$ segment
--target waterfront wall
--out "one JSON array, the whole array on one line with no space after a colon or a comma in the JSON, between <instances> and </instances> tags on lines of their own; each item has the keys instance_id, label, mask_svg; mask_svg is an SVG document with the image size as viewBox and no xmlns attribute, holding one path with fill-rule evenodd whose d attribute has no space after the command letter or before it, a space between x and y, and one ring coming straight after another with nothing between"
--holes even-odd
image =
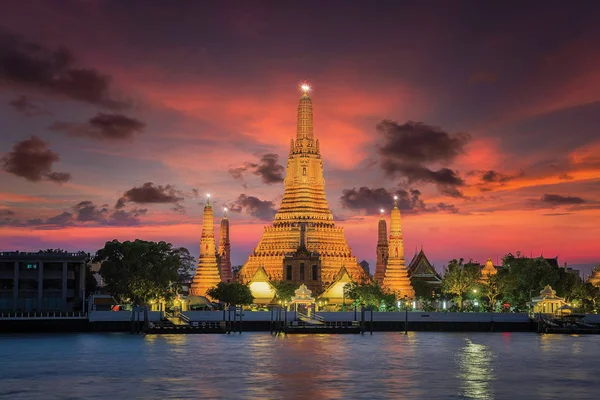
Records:
<instances>
[{"instance_id":1,"label":"waterfront wall","mask_svg":"<svg viewBox=\"0 0 600 400\"><path fill-rule=\"evenodd\" d=\"M465 323L529 323L529 318L527 314L521 313L476 313L432 312L430 313L422 312L378 312L373 312L373 321L381 322L390 321L399 321L404 322L407 317L409 322L436 322ZM193 321L223 321L223 311L187 311L183 313ZM356 315L353 310L352 312L324 312L317 314L324 317L325 321L345 321L362 320L361 312L357 310ZM270 321L272 317L271 311L259 311L257 312L243 311L243 321ZM295 312L287 312L287 321L295 320ZM364 320L369 321L371 320L370 312L366 311L364 316ZM285 318L282 311L281 319ZM230 317L233 319L233 312Z\"/></svg>"},{"instance_id":2,"label":"waterfront wall","mask_svg":"<svg viewBox=\"0 0 600 400\"><path fill-rule=\"evenodd\" d=\"M111 311L90 311L88 314L88 318L90 322L130 322L132 319L132 313L135 320L144 321L144 312L133 313L132 311L119 311L115 312ZM161 312L157 311L148 311L148 317L149 321L156 322L161 320Z\"/></svg>"}]
</instances>

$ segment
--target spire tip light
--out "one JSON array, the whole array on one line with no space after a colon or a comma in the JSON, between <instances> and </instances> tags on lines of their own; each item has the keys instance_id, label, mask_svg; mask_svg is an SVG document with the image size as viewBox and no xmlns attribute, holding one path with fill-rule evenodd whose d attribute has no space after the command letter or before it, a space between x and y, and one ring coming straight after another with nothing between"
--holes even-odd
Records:
<instances>
[{"instance_id":1,"label":"spire tip light","mask_svg":"<svg viewBox=\"0 0 600 400\"><path fill-rule=\"evenodd\" d=\"M310 87L306 81L307 80L305 80L300 87L303 92L305 94L309 92L311 88Z\"/></svg>"}]
</instances>

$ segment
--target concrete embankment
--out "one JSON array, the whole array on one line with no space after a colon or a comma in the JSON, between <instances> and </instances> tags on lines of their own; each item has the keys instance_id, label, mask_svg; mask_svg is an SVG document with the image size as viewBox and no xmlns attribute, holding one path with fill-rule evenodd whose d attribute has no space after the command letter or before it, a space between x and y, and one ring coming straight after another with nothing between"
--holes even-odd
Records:
<instances>
[{"instance_id":1,"label":"concrete embankment","mask_svg":"<svg viewBox=\"0 0 600 400\"><path fill-rule=\"evenodd\" d=\"M526 314L464 313L436 313L414 312L404 313L364 312L332 312L318 313L330 324L343 323L351 321L360 321L366 331L375 331L432 331L517 332L535 331L535 325ZM133 319L141 324L145 318L143 313L133 315L129 312L100 312L91 312L84 318L0 318L0 333L5 332L130 332L134 326ZM293 321L297 318L295 312L288 312L286 317L283 311L277 317L276 313L244 311L241 317L241 331L270 331L272 327L271 321L277 318L281 321ZM184 313L194 325L202 327L202 323L217 322L230 319L221 311L207 312L192 311ZM147 316L152 323L161 320L161 312L149 312ZM240 325L240 316L237 315L235 325L237 330Z\"/></svg>"}]
</instances>

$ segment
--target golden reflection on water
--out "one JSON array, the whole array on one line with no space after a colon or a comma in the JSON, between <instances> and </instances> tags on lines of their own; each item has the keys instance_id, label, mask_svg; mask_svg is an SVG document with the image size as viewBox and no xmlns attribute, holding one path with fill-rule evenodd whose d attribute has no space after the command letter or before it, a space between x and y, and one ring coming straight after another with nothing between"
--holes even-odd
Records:
<instances>
[{"instance_id":1,"label":"golden reflection on water","mask_svg":"<svg viewBox=\"0 0 600 400\"><path fill-rule=\"evenodd\" d=\"M461 381L462 394L465 398L474 399L493 399L494 397L490 389L490 382L494 379L493 372L493 368L494 354L488 346L474 343L469 339L465 339L467 344L459 350L457 357L459 372L458 377Z\"/></svg>"}]
</instances>

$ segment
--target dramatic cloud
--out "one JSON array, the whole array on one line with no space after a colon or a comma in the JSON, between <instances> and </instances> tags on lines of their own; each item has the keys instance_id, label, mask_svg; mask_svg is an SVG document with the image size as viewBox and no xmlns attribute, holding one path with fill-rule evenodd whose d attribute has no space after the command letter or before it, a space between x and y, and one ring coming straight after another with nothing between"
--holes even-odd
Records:
<instances>
[{"instance_id":1,"label":"dramatic cloud","mask_svg":"<svg viewBox=\"0 0 600 400\"><path fill-rule=\"evenodd\" d=\"M106 205L101 208L98 207L90 201L82 201L73 207L73 209L76 213L76 220L80 222L87 222L91 221L96 222L104 221L106 216L109 211Z\"/></svg>"},{"instance_id":2,"label":"dramatic cloud","mask_svg":"<svg viewBox=\"0 0 600 400\"><path fill-rule=\"evenodd\" d=\"M275 204L271 201L261 200L256 197L248 196L245 194L241 194L229 207L230 211L239 212L244 211L244 212L261 220L268 221L272 220L276 213Z\"/></svg>"},{"instance_id":3,"label":"dramatic cloud","mask_svg":"<svg viewBox=\"0 0 600 400\"><path fill-rule=\"evenodd\" d=\"M56 121L48 127L48 130L65 132L67 135L77 137L87 137L95 139L118 140L131 139L136 134L142 133L146 125L142 121L120 114L111 114L99 113L95 116L90 118L88 122L82 124Z\"/></svg>"},{"instance_id":4,"label":"dramatic cloud","mask_svg":"<svg viewBox=\"0 0 600 400\"><path fill-rule=\"evenodd\" d=\"M53 50L45 48L39 44L28 42L19 36L0 31L0 86L33 90L85 102L112 109L121 109L130 106L126 102L113 99L109 93L111 78L93 69L77 67L73 56L68 49L60 48Z\"/></svg>"},{"instance_id":5,"label":"dramatic cloud","mask_svg":"<svg viewBox=\"0 0 600 400\"><path fill-rule=\"evenodd\" d=\"M107 205L98 206L90 201L83 201L70 208L70 211L65 211L59 214L45 219L39 218L30 219L23 222L15 218L11 218L15 213L11 211L4 213L0 212L0 226L31 227L42 229L51 229L72 226L131 226L138 225L140 221L138 217L147 213L147 209L119 210L110 210Z\"/></svg>"},{"instance_id":6,"label":"dramatic cloud","mask_svg":"<svg viewBox=\"0 0 600 400\"><path fill-rule=\"evenodd\" d=\"M117 226L131 226L138 225L140 221L138 217L147 213L147 209L136 209L129 211L124 210L120 209L122 210L117 210L112 213L109 218L105 223L108 225Z\"/></svg>"},{"instance_id":7,"label":"dramatic cloud","mask_svg":"<svg viewBox=\"0 0 600 400\"><path fill-rule=\"evenodd\" d=\"M30 101L26 96L21 95L13 100L9 102L9 105L22 114L29 117L49 114L50 113L41 106Z\"/></svg>"},{"instance_id":8,"label":"dramatic cloud","mask_svg":"<svg viewBox=\"0 0 600 400\"><path fill-rule=\"evenodd\" d=\"M390 162L390 166L397 162L425 163L432 162L451 162L460 154L464 152L464 147L470 140L470 135L463 133L451 135L439 128L427 125L423 123L409 121L402 125L393 121L385 120L377 124L377 130L385 136L385 144L379 148L379 153ZM388 172L396 172L392 170Z\"/></svg>"},{"instance_id":9,"label":"dramatic cloud","mask_svg":"<svg viewBox=\"0 0 600 400\"><path fill-rule=\"evenodd\" d=\"M349 209L358 210L362 210L368 214L374 215L379 213L382 207L387 213L393 206L393 199L394 195L398 196L398 208L405 212L412 213L435 212L457 213L458 209L453 205L438 202L437 206L427 206L421 198L421 192L415 189L405 190L398 190L395 192L391 192L384 188L373 189L366 187L360 187L358 190L355 188L343 190L343 194L340 198L343 207Z\"/></svg>"},{"instance_id":10,"label":"dramatic cloud","mask_svg":"<svg viewBox=\"0 0 600 400\"><path fill-rule=\"evenodd\" d=\"M247 162L241 166L229 169L230 175L236 179L242 179L245 172L247 171L251 172L255 175L260 176L263 183L270 184L282 182L284 179L284 166L278 163L279 157L278 155L269 153L262 156L259 164Z\"/></svg>"},{"instance_id":11,"label":"dramatic cloud","mask_svg":"<svg viewBox=\"0 0 600 400\"><path fill-rule=\"evenodd\" d=\"M587 201L579 197L563 196L556 194L544 194L540 201L548 204L556 206L565 205L580 205L586 203Z\"/></svg>"},{"instance_id":12,"label":"dramatic cloud","mask_svg":"<svg viewBox=\"0 0 600 400\"><path fill-rule=\"evenodd\" d=\"M126 191L116 204L116 208L119 209L123 208L127 202L131 202L141 204L153 204L178 203L184 199L182 192L177 190L170 185L163 186L159 185L155 185L151 182L146 182L140 187L135 187Z\"/></svg>"},{"instance_id":13,"label":"dramatic cloud","mask_svg":"<svg viewBox=\"0 0 600 400\"><path fill-rule=\"evenodd\" d=\"M377 124L377 131L384 136L384 143L378 150L381 159L380 166L388 176L394 176L398 174L407 178L409 183L420 182L426 182L436 184L442 193L455 197L459 197L463 194L456 188L465 185L464 180L454 171L448 168L432 169L427 164L447 164L453 162L458 155L463 153L466 145L470 140L470 135L463 133L459 133L452 135L442 129L417 122L410 121L401 125L393 121L385 120Z\"/></svg>"},{"instance_id":14,"label":"dramatic cloud","mask_svg":"<svg viewBox=\"0 0 600 400\"><path fill-rule=\"evenodd\" d=\"M17 143L13 146L13 151L4 156L1 161L3 169L7 172L26 179L30 181L36 181L47 180L59 183L64 183L72 177L69 173L52 171L53 163L60 161L59 155L48 148L47 143L33 135L31 138Z\"/></svg>"}]
</instances>

